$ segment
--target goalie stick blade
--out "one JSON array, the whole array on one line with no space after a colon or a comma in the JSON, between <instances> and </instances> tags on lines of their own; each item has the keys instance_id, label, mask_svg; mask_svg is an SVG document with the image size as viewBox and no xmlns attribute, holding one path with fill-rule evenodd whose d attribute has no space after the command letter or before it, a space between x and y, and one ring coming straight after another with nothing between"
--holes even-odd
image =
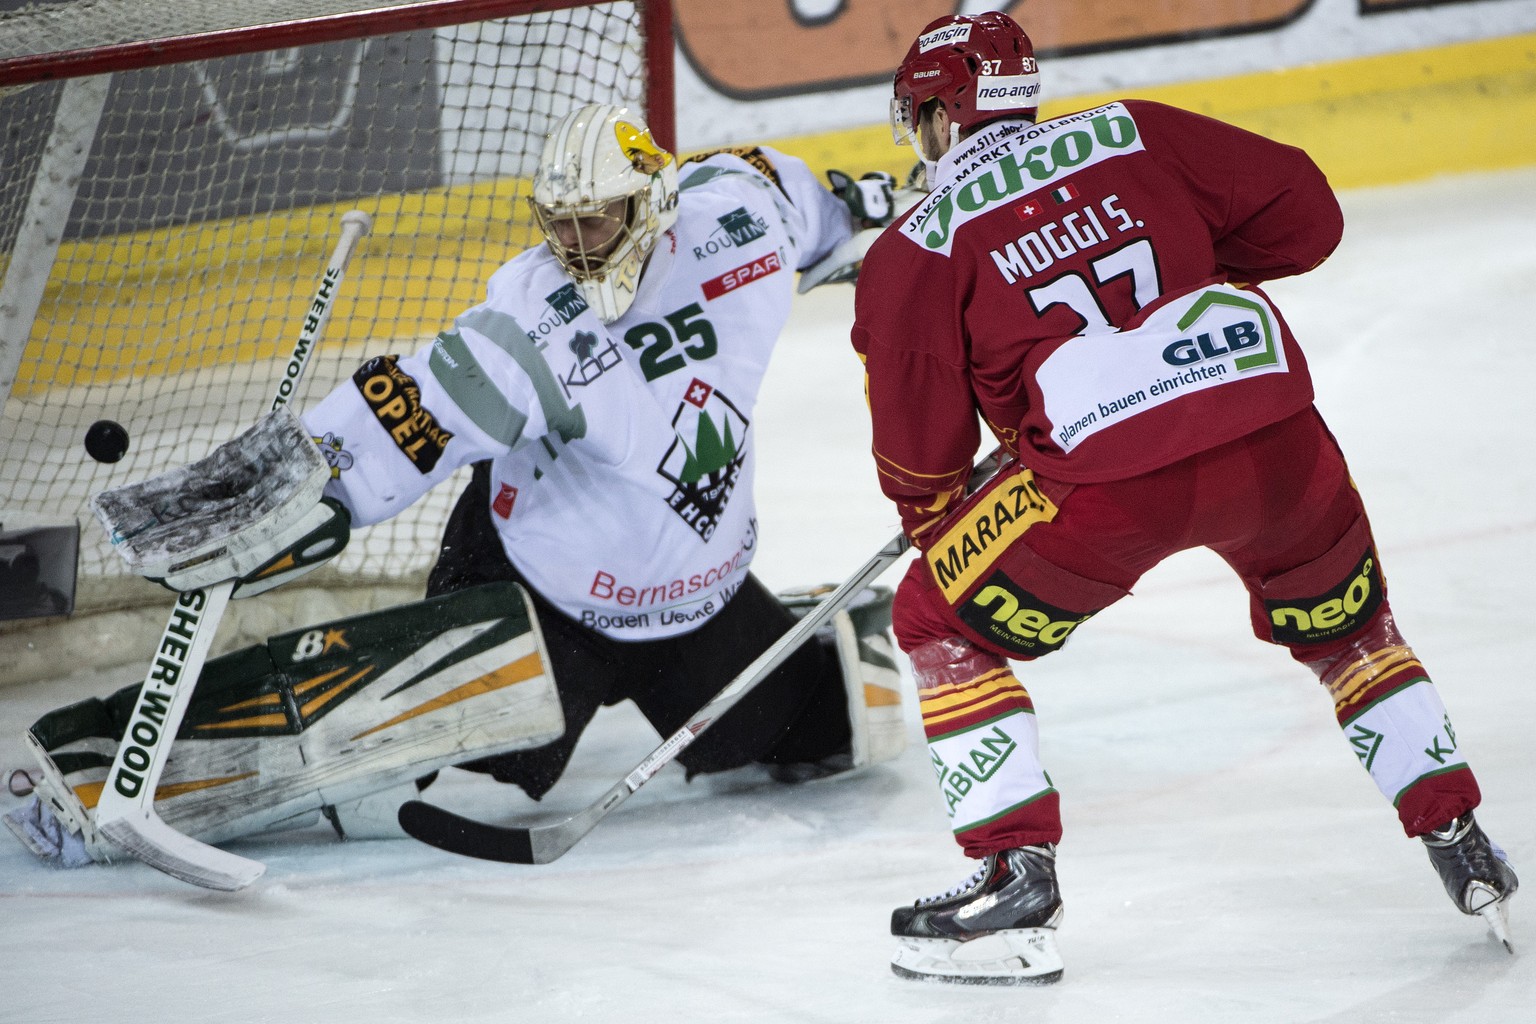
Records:
<instances>
[{"instance_id":1,"label":"goalie stick blade","mask_svg":"<svg viewBox=\"0 0 1536 1024\"><path fill-rule=\"evenodd\" d=\"M398 819L403 830L415 839L441 850L465 856L507 863L530 864L548 862L535 860L530 830L522 827L500 827L467 818L423 801L408 801L399 808Z\"/></svg>"},{"instance_id":2,"label":"goalie stick blade","mask_svg":"<svg viewBox=\"0 0 1536 1024\"><path fill-rule=\"evenodd\" d=\"M99 832L114 844L137 859L182 881L205 888L223 891L236 891L246 887L264 872L265 865L209 846L171 828L154 815L140 818L127 817L98 823Z\"/></svg>"}]
</instances>

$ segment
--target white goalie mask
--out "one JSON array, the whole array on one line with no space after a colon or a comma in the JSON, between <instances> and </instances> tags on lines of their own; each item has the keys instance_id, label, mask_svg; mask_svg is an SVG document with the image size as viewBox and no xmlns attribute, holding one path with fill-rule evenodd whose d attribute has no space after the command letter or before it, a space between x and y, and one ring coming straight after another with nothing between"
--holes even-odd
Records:
<instances>
[{"instance_id":1,"label":"white goalie mask","mask_svg":"<svg viewBox=\"0 0 1536 1024\"><path fill-rule=\"evenodd\" d=\"M677 220L677 161L673 155L657 145L643 119L628 109L606 104L589 104L562 118L547 137L534 178L531 203L537 223L551 252L579 287L588 304L605 324L614 322L626 312L635 299L644 265L661 237Z\"/></svg>"}]
</instances>

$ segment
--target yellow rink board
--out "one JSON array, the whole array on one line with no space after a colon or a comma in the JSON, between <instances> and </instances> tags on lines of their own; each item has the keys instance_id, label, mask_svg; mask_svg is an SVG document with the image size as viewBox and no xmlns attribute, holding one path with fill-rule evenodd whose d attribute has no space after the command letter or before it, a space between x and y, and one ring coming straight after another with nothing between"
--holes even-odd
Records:
<instances>
[{"instance_id":1,"label":"yellow rink board","mask_svg":"<svg viewBox=\"0 0 1536 1024\"><path fill-rule=\"evenodd\" d=\"M251 222L220 222L64 245L18 375L16 394L238 361L270 358L288 349L347 205L265 215L257 232ZM1046 102L1045 118L1126 96L1157 100L1209 114L1308 150L1338 188L1362 187L1536 163L1536 33L1237 77ZM454 314L480 300L489 273L529 242L522 202L527 183L510 180L407 197L392 196L355 203L374 217L374 233L361 247L338 303L327 341L388 346L396 338L415 344L434 335ZM819 172L835 167L855 174L881 168L903 177L914 161L910 149L895 147L885 124L770 141L805 159ZM108 307L101 299L119 286L139 291L135 308Z\"/></svg>"},{"instance_id":2,"label":"yellow rink board","mask_svg":"<svg viewBox=\"0 0 1536 1024\"><path fill-rule=\"evenodd\" d=\"M1536 33L1269 72L1110 93L1051 99L1050 61L1041 62L1046 98L1040 116L1049 118L1126 97L1154 100L1203 113L1307 150L1339 189L1414 181L1438 175L1493 170L1536 163ZM772 143L805 159L819 170L832 167L855 173L879 168L902 177L915 160L910 148L896 148L885 124L866 129L803 136Z\"/></svg>"}]
</instances>

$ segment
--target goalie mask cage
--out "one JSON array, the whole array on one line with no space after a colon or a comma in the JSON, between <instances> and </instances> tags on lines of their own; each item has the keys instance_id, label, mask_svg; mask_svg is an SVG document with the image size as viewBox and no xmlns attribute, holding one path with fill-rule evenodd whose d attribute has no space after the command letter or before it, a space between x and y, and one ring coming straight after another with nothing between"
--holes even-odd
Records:
<instances>
[{"instance_id":1,"label":"goalie mask cage","mask_svg":"<svg viewBox=\"0 0 1536 1024\"><path fill-rule=\"evenodd\" d=\"M673 149L673 44L669 0L597 3L555 0L228 0L170 4L133 0L76 0L24 6L0 2L0 527L81 522L78 611L166 601L165 590L129 577L85 505L90 495L200 458L265 413L339 229L340 213L355 207L370 213L374 226L351 266L297 402L300 408L329 391L370 355L414 352L481 297L492 270L537 240L524 202L543 137L554 120L585 101L613 102L644 110L660 142ZM420 582L435 559L445 517L460 488L445 484L397 519L355 533L347 552L308 580L325 588ZM83 447L87 428L99 418L121 422L131 436L127 456L113 465L94 462Z\"/></svg>"}]
</instances>

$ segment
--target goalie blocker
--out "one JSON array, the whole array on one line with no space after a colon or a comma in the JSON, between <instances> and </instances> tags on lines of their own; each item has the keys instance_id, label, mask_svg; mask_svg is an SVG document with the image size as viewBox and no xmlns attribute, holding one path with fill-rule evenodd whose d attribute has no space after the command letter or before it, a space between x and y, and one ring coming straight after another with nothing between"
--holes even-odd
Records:
<instances>
[{"instance_id":1,"label":"goalie blocker","mask_svg":"<svg viewBox=\"0 0 1536 1024\"><path fill-rule=\"evenodd\" d=\"M545 744L564 733L563 716L534 612L521 586L493 583L418 603L294 631L207 662L155 794L154 812L169 826L210 844L257 832L307 827L325 815L344 837L365 838L387 820L385 834L398 836L394 808L417 793L415 780L462 760ZM44 772L36 791L43 804L98 862L123 857L95 831L92 812L140 689L135 684L107 698L87 700L46 714L25 734ZM6 821L34 853L53 857L37 824L40 809L30 808L31 829L18 818Z\"/></svg>"}]
</instances>

